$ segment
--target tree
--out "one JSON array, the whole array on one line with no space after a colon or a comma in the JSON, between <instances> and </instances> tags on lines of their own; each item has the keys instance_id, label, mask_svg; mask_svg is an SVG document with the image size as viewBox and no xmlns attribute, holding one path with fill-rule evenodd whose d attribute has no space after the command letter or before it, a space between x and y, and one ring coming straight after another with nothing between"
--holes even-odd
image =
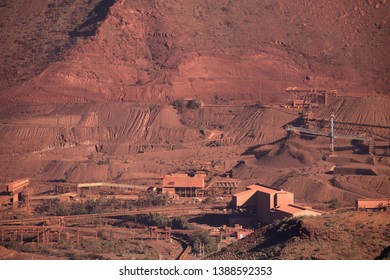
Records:
<instances>
[{"instance_id":1,"label":"tree","mask_svg":"<svg viewBox=\"0 0 390 280\"><path fill-rule=\"evenodd\" d=\"M74 202L73 204L72 202L71 209L71 214L74 215L86 214L87 212L85 205L83 202Z\"/></svg>"},{"instance_id":2,"label":"tree","mask_svg":"<svg viewBox=\"0 0 390 280\"><path fill-rule=\"evenodd\" d=\"M168 218L157 213L150 213L148 214L143 214L134 216L133 220L136 222L147 225L148 226L152 226L163 227L168 226L169 222Z\"/></svg>"},{"instance_id":3,"label":"tree","mask_svg":"<svg viewBox=\"0 0 390 280\"><path fill-rule=\"evenodd\" d=\"M204 231L199 231L194 233L190 239L190 245L192 248L193 252L197 253L197 254L201 252L200 248L203 247L206 254L210 253L216 250L217 246L216 242L211 239L209 235L209 232L202 230Z\"/></svg>"},{"instance_id":4,"label":"tree","mask_svg":"<svg viewBox=\"0 0 390 280\"><path fill-rule=\"evenodd\" d=\"M85 207L88 213L98 213L102 212L102 203L100 199L95 199L97 200L88 200L86 203Z\"/></svg>"},{"instance_id":5,"label":"tree","mask_svg":"<svg viewBox=\"0 0 390 280\"><path fill-rule=\"evenodd\" d=\"M55 200L54 211L54 215L57 216L65 216L70 215L70 209L66 203L62 202L58 201L60 200Z\"/></svg>"},{"instance_id":6,"label":"tree","mask_svg":"<svg viewBox=\"0 0 390 280\"><path fill-rule=\"evenodd\" d=\"M172 220L171 225L173 229L191 229L193 228L188 222L185 218L181 217L176 217Z\"/></svg>"},{"instance_id":7,"label":"tree","mask_svg":"<svg viewBox=\"0 0 390 280\"><path fill-rule=\"evenodd\" d=\"M140 206L163 206L167 205L169 198L170 197L166 194L147 193L147 194L140 199L138 200L137 204Z\"/></svg>"}]
</instances>

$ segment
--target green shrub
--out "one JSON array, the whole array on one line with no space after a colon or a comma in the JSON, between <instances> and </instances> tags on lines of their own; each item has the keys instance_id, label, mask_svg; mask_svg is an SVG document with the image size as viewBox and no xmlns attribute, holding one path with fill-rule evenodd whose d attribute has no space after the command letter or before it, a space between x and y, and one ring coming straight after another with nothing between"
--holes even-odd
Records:
<instances>
[{"instance_id":1,"label":"green shrub","mask_svg":"<svg viewBox=\"0 0 390 280\"><path fill-rule=\"evenodd\" d=\"M201 101L200 101L196 99L191 99L193 100L189 100L187 104L187 108L192 109L196 109L200 107L201 105Z\"/></svg>"},{"instance_id":2,"label":"green shrub","mask_svg":"<svg viewBox=\"0 0 390 280\"><path fill-rule=\"evenodd\" d=\"M171 107L172 106L180 113L182 113L184 106L184 101L180 99L176 100L175 100L171 103Z\"/></svg>"},{"instance_id":3,"label":"green shrub","mask_svg":"<svg viewBox=\"0 0 390 280\"><path fill-rule=\"evenodd\" d=\"M55 212L54 213L55 216L67 216L71 214L71 212L70 208L66 203L58 201L54 209Z\"/></svg>"},{"instance_id":4,"label":"green shrub","mask_svg":"<svg viewBox=\"0 0 390 280\"><path fill-rule=\"evenodd\" d=\"M181 217L176 217L172 220L171 225L171 227L174 229L191 229L193 228L188 222L185 218Z\"/></svg>"},{"instance_id":5,"label":"green shrub","mask_svg":"<svg viewBox=\"0 0 390 280\"><path fill-rule=\"evenodd\" d=\"M148 214L143 214L132 216L130 218L131 221L149 226L165 227L170 225L169 219L168 218L157 213L150 213Z\"/></svg>"},{"instance_id":6,"label":"green shrub","mask_svg":"<svg viewBox=\"0 0 390 280\"><path fill-rule=\"evenodd\" d=\"M338 208L340 207L340 203L339 203L338 199L333 199L326 202L329 204L329 208L334 209Z\"/></svg>"},{"instance_id":7,"label":"green shrub","mask_svg":"<svg viewBox=\"0 0 390 280\"><path fill-rule=\"evenodd\" d=\"M84 203L80 202L74 202L73 204L72 202L71 209L71 215L77 215L86 214L87 212L86 208Z\"/></svg>"},{"instance_id":8,"label":"green shrub","mask_svg":"<svg viewBox=\"0 0 390 280\"><path fill-rule=\"evenodd\" d=\"M102 201L101 199L97 199L95 200L90 200L86 201L85 206L86 209L88 213L99 213L103 211L102 205Z\"/></svg>"},{"instance_id":9,"label":"green shrub","mask_svg":"<svg viewBox=\"0 0 390 280\"><path fill-rule=\"evenodd\" d=\"M164 206L168 204L169 196L166 194L159 194L153 193L149 193L139 199L136 204L139 206Z\"/></svg>"}]
</instances>

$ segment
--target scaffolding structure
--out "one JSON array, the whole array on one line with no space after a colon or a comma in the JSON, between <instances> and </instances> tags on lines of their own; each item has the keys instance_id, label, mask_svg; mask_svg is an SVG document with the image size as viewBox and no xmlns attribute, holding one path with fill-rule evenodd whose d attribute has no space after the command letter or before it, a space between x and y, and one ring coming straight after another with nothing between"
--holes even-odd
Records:
<instances>
[{"instance_id":1,"label":"scaffolding structure","mask_svg":"<svg viewBox=\"0 0 390 280\"><path fill-rule=\"evenodd\" d=\"M339 139L348 139L353 140L364 141L368 142L369 152L369 153L373 153L373 152L375 148L375 143L373 138L365 135L357 135L339 134L334 132L334 118L335 118L334 114L331 115L330 124L330 129L329 131L310 129L311 128L296 127L289 125L284 128L288 131L296 132L296 133L309 135L329 137L330 139L330 155L334 154L334 139L338 138Z\"/></svg>"},{"instance_id":2,"label":"scaffolding structure","mask_svg":"<svg viewBox=\"0 0 390 280\"><path fill-rule=\"evenodd\" d=\"M172 197L174 196L183 197L194 197L217 196L221 196L230 195L234 193L239 186L240 180L229 178L214 178L206 184L205 181L205 174L199 174L191 177L186 174L171 174L165 176L163 180L161 191L162 193L166 193Z\"/></svg>"},{"instance_id":3,"label":"scaffolding structure","mask_svg":"<svg viewBox=\"0 0 390 280\"><path fill-rule=\"evenodd\" d=\"M329 96L334 96L338 93L335 91L329 91L325 89L299 89L296 87L289 87L285 89L292 97L292 106L295 108L315 108L321 105L329 105Z\"/></svg>"},{"instance_id":4,"label":"scaffolding structure","mask_svg":"<svg viewBox=\"0 0 390 280\"><path fill-rule=\"evenodd\" d=\"M19 242L22 244L26 242L35 242L38 246L42 244L50 244L62 241L63 240L67 242L75 242L78 244L85 239L90 239L97 240L102 237L102 233L106 232L111 238L116 239L120 238L120 236L126 236L126 238L131 240L140 239L165 240L171 240L172 229L170 227L160 228L153 226L146 228L122 229L115 229L100 227L93 228L83 227L48 226L0 226L1 238L1 242ZM188 232L183 230L180 233L184 232Z\"/></svg>"}]
</instances>

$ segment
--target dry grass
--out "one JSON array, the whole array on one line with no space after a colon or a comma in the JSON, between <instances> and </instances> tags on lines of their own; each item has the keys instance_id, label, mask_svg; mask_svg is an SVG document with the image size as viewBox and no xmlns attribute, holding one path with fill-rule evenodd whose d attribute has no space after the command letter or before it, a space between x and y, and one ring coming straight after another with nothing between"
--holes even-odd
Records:
<instances>
[{"instance_id":1,"label":"dry grass","mask_svg":"<svg viewBox=\"0 0 390 280\"><path fill-rule=\"evenodd\" d=\"M368 212L345 212L347 213L327 215L316 217L307 217L301 220L293 219L282 221L258 230L252 235L236 243L220 252L210 256L210 259L321 259L329 260L348 259L373 259L379 256L384 249L390 244L390 217L388 212L366 213Z\"/></svg>"}]
</instances>

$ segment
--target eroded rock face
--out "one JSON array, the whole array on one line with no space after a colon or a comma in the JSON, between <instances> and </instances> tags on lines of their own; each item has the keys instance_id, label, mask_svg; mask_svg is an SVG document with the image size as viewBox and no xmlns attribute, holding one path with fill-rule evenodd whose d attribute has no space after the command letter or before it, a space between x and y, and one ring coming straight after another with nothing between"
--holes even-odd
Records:
<instances>
[{"instance_id":1,"label":"eroded rock face","mask_svg":"<svg viewBox=\"0 0 390 280\"><path fill-rule=\"evenodd\" d=\"M276 101L283 98L285 86L325 87L346 92L383 93L389 91L388 74L389 56L385 53L388 42L388 31L386 19L389 13L386 3L378 9L364 2L348 1L304 1L298 4L293 1L260 1L256 0L234 1L142 1L97 1L56 1L42 0L36 5L20 0L16 1L2 1L0 13L8 15L1 22L2 37L7 39L2 42L1 47L7 54L2 59L1 99L5 102L30 103L81 103L93 101L137 101L168 102L179 98L196 97L211 101L248 100Z\"/></svg>"}]
</instances>

